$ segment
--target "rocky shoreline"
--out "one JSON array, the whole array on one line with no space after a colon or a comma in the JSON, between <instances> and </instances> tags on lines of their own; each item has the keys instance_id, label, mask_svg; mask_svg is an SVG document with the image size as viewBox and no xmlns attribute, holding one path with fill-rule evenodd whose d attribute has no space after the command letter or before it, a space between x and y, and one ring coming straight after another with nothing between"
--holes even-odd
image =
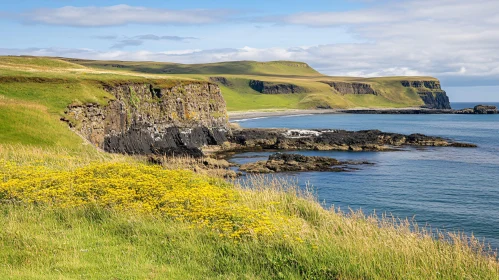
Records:
<instances>
[{"instance_id":1,"label":"rocky shoreline","mask_svg":"<svg viewBox=\"0 0 499 280\"><path fill-rule=\"evenodd\" d=\"M473 108L468 108L456 110L454 109L428 109L424 108L406 109L356 109L340 110L339 112L345 113L360 114L498 114L499 112L496 106L486 105L478 105Z\"/></svg>"},{"instance_id":2,"label":"rocky shoreline","mask_svg":"<svg viewBox=\"0 0 499 280\"><path fill-rule=\"evenodd\" d=\"M276 153L269 156L268 160L264 161L256 161L258 162L244 164L240 166L239 170L248 173L266 173L289 172L304 172L309 171L332 172L346 172L358 169L352 167L352 165L360 165L373 164L368 162L342 161L329 157L311 156L306 156L298 154L292 154Z\"/></svg>"},{"instance_id":3,"label":"rocky shoreline","mask_svg":"<svg viewBox=\"0 0 499 280\"><path fill-rule=\"evenodd\" d=\"M311 150L334 151L384 151L400 149L405 146L459 147L477 147L473 144L455 142L444 138L417 134L406 135L395 133L389 133L376 130L351 131L341 130L324 130L318 129L308 130L286 129L233 129L231 134L228 138L229 143L222 148L221 153L245 151L270 150Z\"/></svg>"}]
</instances>

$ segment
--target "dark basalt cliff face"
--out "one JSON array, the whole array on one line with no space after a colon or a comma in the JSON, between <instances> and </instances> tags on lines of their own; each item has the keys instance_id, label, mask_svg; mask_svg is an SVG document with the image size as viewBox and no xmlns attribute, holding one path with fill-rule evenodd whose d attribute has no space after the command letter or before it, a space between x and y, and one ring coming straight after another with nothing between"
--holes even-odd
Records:
<instances>
[{"instance_id":1,"label":"dark basalt cliff face","mask_svg":"<svg viewBox=\"0 0 499 280\"><path fill-rule=\"evenodd\" d=\"M261 93L268 94L283 94L300 93L305 92L305 89L293 84L277 83L268 82L256 80L250 80L249 82L249 86L254 90Z\"/></svg>"},{"instance_id":2,"label":"dark basalt cliff face","mask_svg":"<svg viewBox=\"0 0 499 280\"><path fill-rule=\"evenodd\" d=\"M410 88L414 88L421 98L425 104L424 108L435 109L451 109L450 102L446 92L442 90L439 81L402 81L401 84L405 87Z\"/></svg>"},{"instance_id":3,"label":"dark basalt cliff face","mask_svg":"<svg viewBox=\"0 0 499 280\"><path fill-rule=\"evenodd\" d=\"M63 119L69 123L73 130L93 144L106 151L116 153L140 154L183 155L202 156L201 147L209 145L220 145L227 140L226 136L229 131L228 119L225 103L218 86L209 83L197 82L181 84L167 88L157 88L149 84L130 83L112 86L104 86L105 90L112 94L116 98L104 106L95 104L75 105L69 106Z\"/></svg>"},{"instance_id":4,"label":"dark basalt cliff face","mask_svg":"<svg viewBox=\"0 0 499 280\"><path fill-rule=\"evenodd\" d=\"M341 82L323 81L322 83L328 84L330 86L335 90L340 93L343 94L366 94L377 95L377 92L372 88L370 84L365 83L351 82Z\"/></svg>"}]
</instances>

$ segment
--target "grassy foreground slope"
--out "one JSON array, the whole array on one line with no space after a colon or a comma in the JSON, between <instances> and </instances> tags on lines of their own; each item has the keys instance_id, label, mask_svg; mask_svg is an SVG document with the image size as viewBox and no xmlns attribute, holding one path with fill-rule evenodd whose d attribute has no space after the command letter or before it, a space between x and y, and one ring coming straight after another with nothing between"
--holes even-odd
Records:
<instances>
[{"instance_id":1,"label":"grassy foreground slope","mask_svg":"<svg viewBox=\"0 0 499 280\"><path fill-rule=\"evenodd\" d=\"M422 279L499 279L499 265L496 257L473 238L443 233L438 239L422 229L415 229L410 223L324 209L311 195L297 190L291 183L254 178L251 189L236 182L228 182L187 171L180 160L174 171L147 164L144 158L108 154L98 151L75 135L59 119L68 104L74 102L95 102L104 103L112 97L101 89L102 84L133 80L158 83L178 82L180 78L203 79L208 76L149 74L119 70L99 69L47 58L0 58L0 224L0 278L15 279Z\"/></svg>"},{"instance_id":2,"label":"grassy foreground slope","mask_svg":"<svg viewBox=\"0 0 499 280\"><path fill-rule=\"evenodd\" d=\"M62 150L21 148L22 155L16 153L20 147L0 145L0 221L2 225L0 232L0 275L7 275L9 279L123 279L498 279L499 265L495 256L490 254L480 242L461 235L441 234L438 240L422 229L415 229L409 222L373 217L366 218L360 213L346 214L332 210L325 210L313 197L294 188L285 182L254 177L251 188L199 175L183 170L165 170L160 167L147 165L136 159L119 156L97 158L87 155L80 161Z\"/></svg>"},{"instance_id":3,"label":"grassy foreground slope","mask_svg":"<svg viewBox=\"0 0 499 280\"><path fill-rule=\"evenodd\" d=\"M404 88L400 82L404 80L437 80L431 77L401 77L379 78L333 77L323 75L304 63L287 61L260 62L246 61L228 62L205 64L184 64L149 62L99 61L67 59L67 61L96 69L115 70L138 73L161 74L207 80L215 76L222 76L227 79L228 84L218 83L220 85L229 110L234 111L272 109L307 109L320 107L343 108L353 108L357 107L372 108L387 108L418 107L423 105L423 101L413 89ZM292 94L263 94L254 90L248 85L250 80L257 80L280 84L292 84L301 87L305 92ZM340 94L323 82L357 82L369 84L377 91L379 95L368 95Z\"/></svg>"}]
</instances>

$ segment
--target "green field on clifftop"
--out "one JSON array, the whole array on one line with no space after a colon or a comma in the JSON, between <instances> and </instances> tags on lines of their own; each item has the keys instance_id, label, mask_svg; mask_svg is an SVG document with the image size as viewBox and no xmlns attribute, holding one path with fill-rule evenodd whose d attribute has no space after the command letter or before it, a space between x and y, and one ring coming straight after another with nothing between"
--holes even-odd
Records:
<instances>
[{"instance_id":1,"label":"green field on clifftop","mask_svg":"<svg viewBox=\"0 0 499 280\"><path fill-rule=\"evenodd\" d=\"M214 81L220 86L229 111L237 111L269 109L303 109L326 108L387 108L418 107L423 105L423 101L414 90L402 86L401 81L406 80L436 80L430 77L401 77L379 78L333 77L323 75L304 63L287 61L259 62L246 61L205 64L183 64L147 62L98 61L74 59L63 59L32 57L0 57L0 77L22 77L62 79L68 82L75 81L84 81L88 84L94 81L93 85L87 86L86 90L94 90L96 81L156 79L173 81L178 80L200 80L209 81L213 77L221 77L227 80L226 84ZM275 85L292 85L300 88L302 92L296 93L267 94L256 91L249 86L251 79ZM376 91L378 95L362 94L343 94L333 89L327 82L343 82L368 84Z\"/></svg>"},{"instance_id":2,"label":"green field on clifftop","mask_svg":"<svg viewBox=\"0 0 499 280\"><path fill-rule=\"evenodd\" d=\"M268 109L295 109L332 108L389 108L418 107L424 104L421 99L413 90L402 87L400 81L405 80L437 80L430 77L401 77L377 78L332 77L321 74L305 63L285 61L261 62L245 61L204 64L184 64L149 62L98 61L66 59L70 62L98 69L137 73L160 74L183 78L201 79L209 81L211 77L225 77L230 84L226 85L217 82L222 88L222 93L227 102L228 111L238 111ZM249 85L249 80L257 80L277 84L292 84L304 89L305 93L287 94L263 94L252 89ZM335 91L325 83L329 81L352 82L366 83L370 85L377 91L378 95L364 95L342 94Z\"/></svg>"}]
</instances>

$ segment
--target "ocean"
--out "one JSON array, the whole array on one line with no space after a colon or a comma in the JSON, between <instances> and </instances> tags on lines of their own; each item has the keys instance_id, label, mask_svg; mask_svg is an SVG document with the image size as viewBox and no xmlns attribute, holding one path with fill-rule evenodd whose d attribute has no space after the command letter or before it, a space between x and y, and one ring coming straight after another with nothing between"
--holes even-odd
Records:
<instances>
[{"instance_id":1,"label":"ocean","mask_svg":"<svg viewBox=\"0 0 499 280\"><path fill-rule=\"evenodd\" d=\"M342 173L324 172L287 173L277 175L291 179L303 187L312 186L321 202L328 208L332 206L345 210L362 210L365 214L384 213L400 218L414 219L420 225L425 225L443 230L465 232L486 241L494 248L499 248L499 115L373 115L351 114L333 114L329 115L309 115L263 118L246 120L239 123L243 127L269 128L274 127L303 129L322 128L353 130L375 129L406 134L418 133L449 138L457 141L477 144L479 148L450 148L446 147L408 148L401 151L383 152L299 151L303 155L328 156L343 160L364 160L376 163L371 166L361 166L359 171ZM230 161L241 163L263 160L271 153L265 152L238 153ZM478 103L453 103L453 109L472 107Z\"/></svg>"}]
</instances>

